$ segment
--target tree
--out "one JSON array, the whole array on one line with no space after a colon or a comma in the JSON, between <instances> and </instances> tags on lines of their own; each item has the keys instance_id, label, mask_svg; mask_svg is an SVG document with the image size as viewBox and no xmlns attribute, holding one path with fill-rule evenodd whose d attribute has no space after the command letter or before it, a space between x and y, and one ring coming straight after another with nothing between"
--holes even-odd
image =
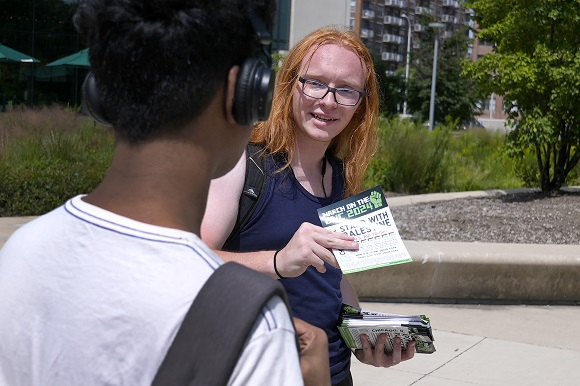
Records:
<instances>
[{"instance_id":1,"label":"tree","mask_svg":"<svg viewBox=\"0 0 580 386\"><path fill-rule=\"evenodd\" d=\"M489 93L493 92L504 96L505 103L504 108L514 129L508 136L508 151L513 157L522 157L527 150L535 153L540 177L540 186L543 192L557 191L565 184L567 176L580 160L580 78L580 0L466 0L465 5L473 9L478 27L476 36L494 44L494 54L486 55L477 62L466 65L466 73Z\"/></svg>"},{"instance_id":2,"label":"tree","mask_svg":"<svg viewBox=\"0 0 580 386\"><path fill-rule=\"evenodd\" d=\"M462 74L462 63L467 57L469 42L466 29L462 28L453 31L451 37L444 39L440 37L440 45L437 72L435 102L435 121L441 122L450 119L455 121L464 122L471 120L477 110L476 105L480 95L474 91L474 82ZM415 54L409 82L409 107L416 119L422 121L428 120L429 115L435 34L432 28L428 28L421 40L421 46Z\"/></svg>"},{"instance_id":3,"label":"tree","mask_svg":"<svg viewBox=\"0 0 580 386\"><path fill-rule=\"evenodd\" d=\"M388 75L386 62L382 61L380 56L373 55L373 59L375 70L377 77L377 82L379 94L380 111L382 115L389 117L397 114L399 105L402 105L404 96L404 79L399 75Z\"/></svg>"}]
</instances>

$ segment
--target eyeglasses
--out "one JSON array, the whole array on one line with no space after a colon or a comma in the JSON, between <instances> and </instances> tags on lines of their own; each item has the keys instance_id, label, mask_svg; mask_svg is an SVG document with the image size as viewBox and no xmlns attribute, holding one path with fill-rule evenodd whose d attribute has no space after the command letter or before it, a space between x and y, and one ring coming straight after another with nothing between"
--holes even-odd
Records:
<instances>
[{"instance_id":1,"label":"eyeglasses","mask_svg":"<svg viewBox=\"0 0 580 386\"><path fill-rule=\"evenodd\" d=\"M330 92L332 93L337 104L348 106L353 106L357 105L359 101L365 94L365 92L349 88L333 88L317 80L299 77L299 80L302 84L302 93L307 96L317 99L322 99Z\"/></svg>"}]
</instances>

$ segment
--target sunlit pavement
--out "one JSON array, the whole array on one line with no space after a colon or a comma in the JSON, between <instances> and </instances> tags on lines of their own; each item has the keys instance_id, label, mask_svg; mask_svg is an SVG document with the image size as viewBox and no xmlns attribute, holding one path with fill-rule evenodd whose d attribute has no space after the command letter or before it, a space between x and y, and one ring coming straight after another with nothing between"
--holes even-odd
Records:
<instances>
[{"instance_id":1,"label":"sunlit pavement","mask_svg":"<svg viewBox=\"0 0 580 386\"><path fill-rule=\"evenodd\" d=\"M430 318L435 340L436 353L430 354L416 354L414 358L391 368L377 368L362 364L353 356L352 365L354 384L362 386L394 385L401 386L412 385L423 386L500 385L544 386L549 385L579 385L578 367L580 363L580 306L451 305L380 303L361 303L363 308L385 312L405 314L425 314Z\"/></svg>"}]
</instances>

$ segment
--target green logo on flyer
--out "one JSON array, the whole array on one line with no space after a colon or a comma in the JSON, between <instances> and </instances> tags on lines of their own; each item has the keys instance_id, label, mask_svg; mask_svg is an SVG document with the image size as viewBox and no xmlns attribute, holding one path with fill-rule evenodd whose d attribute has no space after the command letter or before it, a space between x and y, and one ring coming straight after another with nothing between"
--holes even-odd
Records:
<instances>
[{"instance_id":1,"label":"green logo on flyer","mask_svg":"<svg viewBox=\"0 0 580 386\"><path fill-rule=\"evenodd\" d=\"M370 200L372 204L373 204L375 209L378 208L382 207L383 205L380 192L374 191L370 193Z\"/></svg>"}]
</instances>

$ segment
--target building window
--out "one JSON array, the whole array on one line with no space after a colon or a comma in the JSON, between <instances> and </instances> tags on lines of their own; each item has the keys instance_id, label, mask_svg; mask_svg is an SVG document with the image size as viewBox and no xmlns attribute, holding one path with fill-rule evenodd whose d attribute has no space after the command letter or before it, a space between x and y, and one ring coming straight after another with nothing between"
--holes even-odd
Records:
<instances>
[{"instance_id":1,"label":"building window","mask_svg":"<svg viewBox=\"0 0 580 386\"><path fill-rule=\"evenodd\" d=\"M488 98L479 101L478 106L481 110L489 111L490 109L490 99Z\"/></svg>"}]
</instances>

